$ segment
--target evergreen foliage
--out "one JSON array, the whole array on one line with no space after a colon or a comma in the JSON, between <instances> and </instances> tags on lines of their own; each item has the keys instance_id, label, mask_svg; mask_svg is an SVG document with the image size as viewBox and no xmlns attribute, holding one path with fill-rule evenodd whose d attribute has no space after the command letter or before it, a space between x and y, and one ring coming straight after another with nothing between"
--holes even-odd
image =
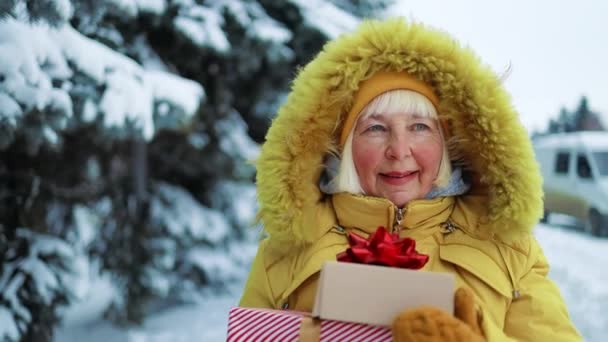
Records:
<instances>
[{"instance_id":1,"label":"evergreen foliage","mask_svg":"<svg viewBox=\"0 0 608 342\"><path fill-rule=\"evenodd\" d=\"M0 339L51 341L53 327L61 318L61 307L84 294L68 277L79 277L79 264L98 261L103 271L112 274L118 293L105 316L120 324L138 323L158 304L195 300L204 288L220 289L243 272L247 262L241 245L255 217L254 160L273 114L283 100L298 66L306 63L320 49L325 40L354 27L360 17L380 12L393 1L315 1L224 0L206 1L182 0L135 1L129 0L7 0L0 4L0 221ZM35 265L47 275L44 279L37 277L26 265Z\"/></svg>"},{"instance_id":2,"label":"evergreen foliage","mask_svg":"<svg viewBox=\"0 0 608 342\"><path fill-rule=\"evenodd\" d=\"M561 108L557 118L550 119L546 132L546 134L551 134L565 132L588 131L604 131L606 129L600 118L600 115L589 108L588 99L584 96L582 96L576 109L572 112L564 107Z\"/></svg>"}]
</instances>

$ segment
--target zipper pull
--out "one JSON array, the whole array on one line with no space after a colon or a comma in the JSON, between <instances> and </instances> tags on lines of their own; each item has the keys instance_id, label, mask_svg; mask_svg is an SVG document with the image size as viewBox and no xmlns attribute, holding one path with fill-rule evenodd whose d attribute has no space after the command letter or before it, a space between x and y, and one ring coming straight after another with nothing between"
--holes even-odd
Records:
<instances>
[{"instance_id":1,"label":"zipper pull","mask_svg":"<svg viewBox=\"0 0 608 342\"><path fill-rule=\"evenodd\" d=\"M449 220L445 222L443 226L444 230L442 233L445 234L449 234L455 231L456 230L456 226L450 221L452 220Z\"/></svg>"},{"instance_id":2,"label":"zipper pull","mask_svg":"<svg viewBox=\"0 0 608 342\"><path fill-rule=\"evenodd\" d=\"M396 233L398 236L400 233L401 228L401 224L403 217L403 208L397 208L395 218L395 223L393 229L393 233Z\"/></svg>"}]
</instances>

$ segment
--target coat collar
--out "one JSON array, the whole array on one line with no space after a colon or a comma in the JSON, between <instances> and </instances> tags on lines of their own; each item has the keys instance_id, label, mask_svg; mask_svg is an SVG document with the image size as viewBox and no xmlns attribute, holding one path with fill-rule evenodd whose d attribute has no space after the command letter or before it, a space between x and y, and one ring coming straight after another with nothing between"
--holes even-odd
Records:
<instances>
[{"instance_id":1,"label":"coat collar","mask_svg":"<svg viewBox=\"0 0 608 342\"><path fill-rule=\"evenodd\" d=\"M345 228L356 228L370 234L376 231L379 226L383 226L391 232L396 223L396 217L397 207L387 199L343 193L339 193L332 196L332 202L336 215L337 220L339 225ZM431 200L416 200L409 203L403 208L403 218L400 226L400 230L425 229L436 227L445 222L449 219L454 207L455 202L453 197L439 197Z\"/></svg>"}]
</instances>

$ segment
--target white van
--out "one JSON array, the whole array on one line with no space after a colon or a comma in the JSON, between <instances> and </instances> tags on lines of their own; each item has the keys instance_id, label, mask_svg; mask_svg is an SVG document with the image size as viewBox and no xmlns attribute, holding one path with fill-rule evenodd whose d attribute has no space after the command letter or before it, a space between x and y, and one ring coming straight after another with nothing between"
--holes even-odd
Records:
<instances>
[{"instance_id":1,"label":"white van","mask_svg":"<svg viewBox=\"0 0 608 342\"><path fill-rule=\"evenodd\" d=\"M544 180L543 186L544 192L545 220L550 212L562 213L573 216L585 222L585 230L596 236L608 236L608 132L576 132L574 133L563 133L544 136L533 139L536 157L539 162Z\"/></svg>"}]
</instances>

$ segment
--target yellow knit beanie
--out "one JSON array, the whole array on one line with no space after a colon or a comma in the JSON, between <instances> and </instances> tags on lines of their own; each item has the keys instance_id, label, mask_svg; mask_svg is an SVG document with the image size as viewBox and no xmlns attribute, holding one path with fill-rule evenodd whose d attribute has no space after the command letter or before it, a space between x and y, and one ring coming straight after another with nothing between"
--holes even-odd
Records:
<instances>
[{"instance_id":1,"label":"yellow knit beanie","mask_svg":"<svg viewBox=\"0 0 608 342\"><path fill-rule=\"evenodd\" d=\"M429 99L436 109L438 108L439 99L435 94L429 85L405 72L382 71L378 71L373 76L359 83L359 88L355 95L352 107L346 116L340 136L340 146L343 146L349 134L355 123L359 113L364 107L376 97L384 93L392 90L401 89L409 90L417 92Z\"/></svg>"}]
</instances>

